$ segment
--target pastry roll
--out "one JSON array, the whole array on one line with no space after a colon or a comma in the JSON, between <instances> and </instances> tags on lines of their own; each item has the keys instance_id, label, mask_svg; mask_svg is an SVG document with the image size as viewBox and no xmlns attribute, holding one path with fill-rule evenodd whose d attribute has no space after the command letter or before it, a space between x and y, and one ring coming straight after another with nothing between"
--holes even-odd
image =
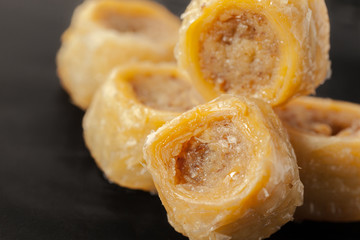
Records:
<instances>
[{"instance_id":1,"label":"pastry roll","mask_svg":"<svg viewBox=\"0 0 360 240\"><path fill-rule=\"evenodd\" d=\"M305 186L304 199L304 205L296 211L296 218L323 221L360 221L360 105L327 99L316 98L312 97L303 97L292 101L287 105L277 111L288 130L292 144L296 153L300 170L301 179Z\"/></svg>"},{"instance_id":2,"label":"pastry roll","mask_svg":"<svg viewBox=\"0 0 360 240\"><path fill-rule=\"evenodd\" d=\"M62 37L62 45L57 57L58 72L62 85L69 93L75 105L85 110L90 103L93 95L102 82L106 80L108 75L114 67L123 65L128 63L144 61L153 62L167 62L174 61L173 50L178 37L178 30L180 26L180 20L157 3L149 1L105 0L91 1L86 1L75 10L71 25L66 31Z\"/></svg>"},{"instance_id":3,"label":"pastry roll","mask_svg":"<svg viewBox=\"0 0 360 240\"><path fill-rule=\"evenodd\" d=\"M142 149L146 136L172 118L200 103L202 99L192 86L187 78L173 65L164 64L160 65L146 64L135 64L115 71L100 89L86 113L83 123L85 142L96 162L110 181L129 188L153 191L154 185L151 177L143 166L144 162Z\"/></svg>"},{"instance_id":4,"label":"pastry roll","mask_svg":"<svg viewBox=\"0 0 360 240\"><path fill-rule=\"evenodd\" d=\"M254 97L262 99L274 106L282 104L293 96L304 95L314 92L315 88L324 81L330 72L329 51L329 19L325 0L192 0L183 16L183 22L181 27L179 44L177 50L177 57L181 66L190 74L195 84L209 100L223 93L228 93Z\"/></svg>"},{"instance_id":5,"label":"pastry roll","mask_svg":"<svg viewBox=\"0 0 360 240\"><path fill-rule=\"evenodd\" d=\"M176 230L193 240L214 239L244 239L248 240L266 238L279 229L282 225L291 220L296 207L302 204L303 187L300 181L296 159L286 133L277 117L270 106L261 100L250 100L243 97L236 97L225 95L213 101L197 107L177 117L149 135L144 147L144 154L148 170L152 175L160 198L167 211L169 221Z\"/></svg>"}]
</instances>

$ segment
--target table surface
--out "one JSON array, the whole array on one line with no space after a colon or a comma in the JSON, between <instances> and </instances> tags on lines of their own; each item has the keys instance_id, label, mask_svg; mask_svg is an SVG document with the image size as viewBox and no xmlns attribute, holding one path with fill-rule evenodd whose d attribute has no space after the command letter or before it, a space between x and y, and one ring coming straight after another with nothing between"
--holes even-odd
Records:
<instances>
[{"instance_id":1,"label":"table surface","mask_svg":"<svg viewBox=\"0 0 360 240\"><path fill-rule=\"evenodd\" d=\"M120 239L124 240L143 239L186 239L174 231L167 222L166 214L158 197L144 192L128 190L107 182L95 164L84 145L81 124L83 112L70 104L68 95L61 89L56 75L55 56L60 44L59 40L61 33L67 28L74 7L79 4L80 0L60 0L56 1L40 0L26 0L8 1L2 0L0 4L0 141L0 239ZM333 74L331 79L318 90L318 95L360 103L360 0L327 0L332 26L332 48ZM300 223L289 223L270 239L360 239L360 223L335 224L327 223L304 222ZM181 0L163 0L162 2L178 15L183 11L189 1Z\"/></svg>"}]
</instances>

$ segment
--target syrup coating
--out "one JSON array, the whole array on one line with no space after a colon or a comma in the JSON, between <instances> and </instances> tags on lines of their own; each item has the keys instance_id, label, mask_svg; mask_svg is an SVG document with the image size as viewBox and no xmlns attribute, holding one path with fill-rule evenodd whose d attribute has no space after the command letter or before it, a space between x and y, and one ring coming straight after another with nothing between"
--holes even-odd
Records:
<instances>
[{"instance_id":1,"label":"syrup coating","mask_svg":"<svg viewBox=\"0 0 360 240\"><path fill-rule=\"evenodd\" d=\"M153 177L155 185L161 200L167 211L169 221L176 230L193 240L214 239L260 239L268 237L286 223L291 220L296 207L302 204L303 185L300 181L295 156L287 135L279 120L269 105L260 100L250 99L225 95L213 101L194 108L173 119L148 136L144 148L144 154L148 170Z\"/></svg>"}]
</instances>

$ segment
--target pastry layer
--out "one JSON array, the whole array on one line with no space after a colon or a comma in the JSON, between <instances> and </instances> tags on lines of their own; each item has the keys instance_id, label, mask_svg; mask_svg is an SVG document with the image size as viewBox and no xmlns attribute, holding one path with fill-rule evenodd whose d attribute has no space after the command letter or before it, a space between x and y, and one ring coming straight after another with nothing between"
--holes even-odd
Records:
<instances>
[{"instance_id":1,"label":"pastry layer","mask_svg":"<svg viewBox=\"0 0 360 240\"><path fill-rule=\"evenodd\" d=\"M302 204L302 184L299 179L298 169L293 151L286 134L272 108L267 104L261 101L226 95L211 102L201 105L186 112L167 123L155 132L149 135L144 147L144 153L148 171L152 174L156 188L168 214L169 221L175 229L193 240L202 239L261 239L269 236L291 219L296 207Z\"/></svg>"},{"instance_id":2,"label":"pastry layer","mask_svg":"<svg viewBox=\"0 0 360 240\"><path fill-rule=\"evenodd\" d=\"M75 10L71 24L62 37L62 45L57 55L58 74L62 84L69 93L74 104L83 109L87 108L95 92L106 79L113 68L136 62L174 62L173 51L177 39L180 23L178 18L173 15L160 5L151 1L103 0L97 1L87 0Z\"/></svg>"},{"instance_id":3,"label":"pastry layer","mask_svg":"<svg viewBox=\"0 0 360 240\"><path fill-rule=\"evenodd\" d=\"M151 191L155 190L152 179L144 167L142 148L147 135L182 112L202 102L202 98L193 88L188 80L174 65L164 64L141 64L137 63L118 69L112 73L110 77L99 90L85 115L83 123L85 142L96 162L107 178L112 182L124 187ZM182 102L174 101L169 97L186 96Z\"/></svg>"},{"instance_id":4,"label":"pastry layer","mask_svg":"<svg viewBox=\"0 0 360 240\"><path fill-rule=\"evenodd\" d=\"M278 113L288 130L292 144L295 150L300 168L300 175L305 187L304 198L304 205L297 210L296 217L300 219L305 219L321 221L360 221L360 106L358 105L334 100L309 97L303 97L292 101L284 107L277 110Z\"/></svg>"},{"instance_id":5,"label":"pastry layer","mask_svg":"<svg viewBox=\"0 0 360 240\"><path fill-rule=\"evenodd\" d=\"M260 98L274 106L283 104L294 96L304 95L314 92L316 87L324 81L330 72L329 50L330 46L329 37L329 21L325 0L299 0L295 1L269 0L192 0L183 16L183 22L180 31L180 38L177 50L177 56L180 66L188 72L198 88L210 100L224 93Z\"/></svg>"}]
</instances>

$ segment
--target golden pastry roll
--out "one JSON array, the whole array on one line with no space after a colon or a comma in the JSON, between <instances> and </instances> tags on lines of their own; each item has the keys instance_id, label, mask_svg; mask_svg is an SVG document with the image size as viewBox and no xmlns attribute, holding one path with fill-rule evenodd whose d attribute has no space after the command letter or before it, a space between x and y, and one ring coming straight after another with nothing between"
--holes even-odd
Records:
<instances>
[{"instance_id":1,"label":"golden pastry roll","mask_svg":"<svg viewBox=\"0 0 360 240\"><path fill-rule=\"evenodd\" d=\"M209 100L214 98L224 93L254 97L262 99L274 106L282 104L294 96L306 95L314 92L316 87L324 81L330 73L329 51L330 47L329 36L329 19L325 0L192 0L183 16L183 21L180 32L177 56L180 66L186 70L192 78L195 84Z\"/></svg>"},{"instance_id":2,"label":"golden pastry roll","mask_svg":"<svg viewBox=\"0 0 360 240\"><path fill-rule=\"evenodd\" d=\"M64 88L69 93L74 104L83 109L87 108L95 92L102 83L107 79L108 75L114 67L136 62L146 61L151 62L169 62L174 61L173 51L177 40L180 23L179 19L159 4L150 1L104 0L93 1L89 0L79 6L74 13L71 24L62 37L62 44L57 56L58 74Z\"/></svg>"},{"instance_id":3,"label":"golden pastry roll","mask_svg":"<svg viewBox=\"0 0 360 240\"><path fill-rule=\"evenodd\" d=\"M302 204L303 186L299 178L298 168L294 152L280 121L269 105L260 100L224 95L214 101L198 106L166 123L155 132L149 135L144 147L144 154L148 171L152 174L155 185L162 202L167 211L169 221L176 230L193 240L216 239L237 239L256 240L268 237L284 224L292 219L296 207Z\"/></svg>"},{"instance_id":4,"label":"golden pastry roll","mask_svg":"<svg viewBox=\"0 0 360 240\"><path fill-rule=\"evenodd\" d=\"M293 146L297 156L301 179L305 186L304 199L304 205L296 211L296 218L320 221L360 221L360 105L334 100L310 97L303 97L294 100L277 111L288 131Z\"/></svg>"},{"instance_id":5,"label":"golden pastry roll","mask_svg":"<svg viewBox=\"0 0 360 240\"><path fill-rule=\"evenodd\" d=\"M200 103L202 99L185 75L181 73L175 65L169 64L141 64L137 63L114 71L109 78L98 91L86 113L83 121L84 137L87 146L99 167L110 181L124 187L151 191L155 190L151 176L144 167L143 153L142 151L144 142L148 134L181 113Z\"/></svg>"}]
</instances>

